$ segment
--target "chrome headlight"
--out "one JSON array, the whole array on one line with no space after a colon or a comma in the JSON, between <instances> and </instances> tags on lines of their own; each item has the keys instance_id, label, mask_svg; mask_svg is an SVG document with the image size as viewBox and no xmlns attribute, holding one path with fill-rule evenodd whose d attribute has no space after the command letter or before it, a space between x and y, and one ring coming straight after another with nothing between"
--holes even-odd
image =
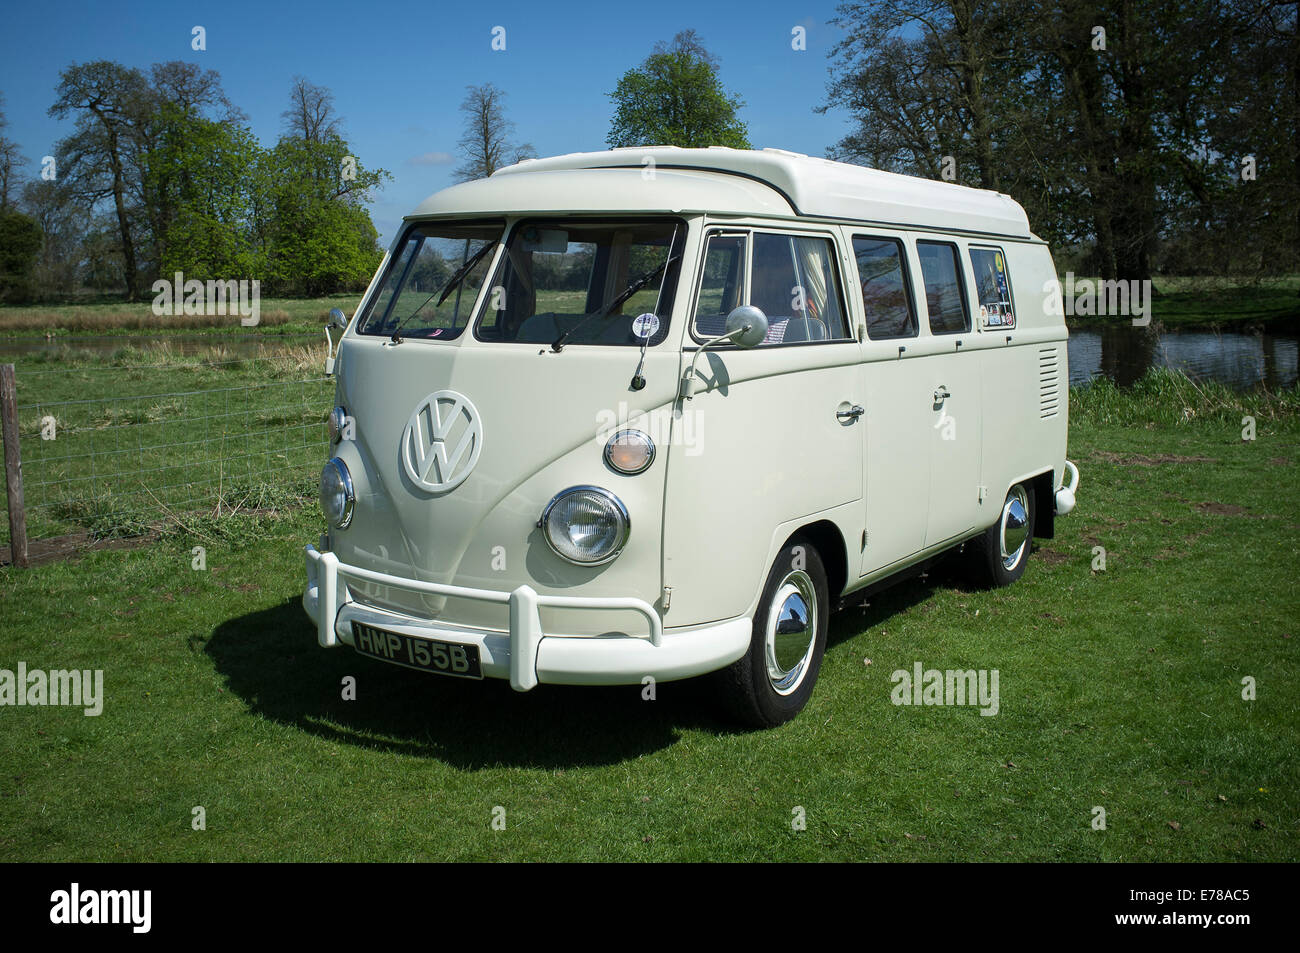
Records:
<instances>
[{"instance_id":1,"label":"chrome headlight","mask_svg":"<svg viewBox=\"0 0 1300 953\"><path fill-rule=\"evenodd\" d=\"M556 495L545 508L539 524L548 544L557 555L578 565L598 565L614 559L622 550L630 532L630 520L626 507L615 495L606 490L591 486L570 487Z\"/></svg>"},{"instance_id":2,"label":"chrome headlight","mask_svg":"<svg viewBox=\"0 0 1300 953\"><path fill-rule=\"evenodd\" d=\"M329 460L323 469L320 482L320 501L322 512L329 523L339 529L345 529L350 523L353 513L355 498L353 483L346 464L337 456Z\"/></svg>"},{"instance_id":3,"label":"chrome headlight","mask_svg":"<svg viewBox=\"0 0 1300 953\"><path fill-rule=\"evenodd\" d=\"M346 409L341 406L336 406L331 410L327 422L327 427L330 445L335 445L341 440L347 423Z\"/></svg>"},{"instance_id":4,"label":"chrome headlight","mask_svg":"<svg viewBox=\"0 0 1300 953\"><path fill-rule=\"evenodd\" d=\"M610 437L604 448L604 457L608 465L618 472L630 475L638 474L649 468L655 457L655 446L650 437L640 430L620 430Z\"/></svg>"}]
</instances>

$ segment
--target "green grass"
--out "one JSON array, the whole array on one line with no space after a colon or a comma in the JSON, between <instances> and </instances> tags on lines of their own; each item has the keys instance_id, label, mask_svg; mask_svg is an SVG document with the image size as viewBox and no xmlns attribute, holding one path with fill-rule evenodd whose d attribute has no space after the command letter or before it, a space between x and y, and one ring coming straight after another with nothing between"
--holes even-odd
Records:
<instances>
[{"instance_id":1,"label":"green grass","mask_svg":"<svg viewBox=\"0 0 1300 953\"><path fill-rule=\"evenodd\" d=\"M333 382L323 377L324 339L317 346L278 346L274 339L255 352L236 354L220 346L187 355L165 343L145 349L126 345L106 356L69 348L28 356L16 366L20 435L29 537L34 540L85 530L95 539L136 536L161 519L173 521L185 512L245 506L250 494L291 488L300 493L304 481L314 485L326 444L322 408L330 406ZM7 500L0 499L0 542L8 544ZM53 439L44 439L50 417L54 420Z\"/></svg>"},{"instance_id":2,"label":"green grass","mask_svg":"<svg viewBox=\"0 0 1300 953\"><path fill-rule=\"evenodd\" d=\"M520 696L502 682L459 683L365 660L348 649L321 651L298 603L303 574L301 546L319 532L314 509L268 509L166 530L159 540L133 551L101 551L27 571L0 570L0 667L103 668L106 700L99 718L62 708L0 709L0 860L902 860L1295 861L1300 854L1297 544L1300 422L1291 403L1258 397L1256 441L1242 442L1236 409L1185 415L1161 403L1159 382L1122 412L1114 394L1074 392L1070 455L1083 471L1079 507L1037 551L1022 581L1000 592L971 591L946 571L898 587L834 617L826 660L811 704L795 722L765 733L737 733L715 717L704 682L660 685L657 701L641 701L640 688L541 688ZM1002 711L985 718L974 708L894 707L890 674L919 662L934 668L998 669ZM191 570L192 546L206 545L207 571ZM358 700L341 700L341 680L356 676ZM1258 700L1241 699L1244 676L1258 682ZM207 830L191 830L193 807L205 807ZM1107 810L1107 830L1090 828L1095 805ZM1094 546L1106 548L1106 571L1093 572ZM807 830L791 830L793 808L806 810ZM496 806L506 809L506 830L490 826Z\"/></svg>"}]
</instances>

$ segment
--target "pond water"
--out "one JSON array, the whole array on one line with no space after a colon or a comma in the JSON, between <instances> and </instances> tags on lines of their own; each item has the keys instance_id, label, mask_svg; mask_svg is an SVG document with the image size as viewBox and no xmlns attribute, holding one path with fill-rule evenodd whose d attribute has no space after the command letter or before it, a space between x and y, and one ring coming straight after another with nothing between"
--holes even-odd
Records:
<instances>
[{"instance_id":1,"label":"pond water","mask_svg":"<svg viewBox=\"0 0 1300 953\"><path fill-rule=\"evenodd\" d=\"M1300 340L1295 333L1283 334L1167 330L1158 334L1142 328L1121 325L1092 329L1071 329L1069 344L1069 373L1072 386L1106 375L1121 386L1129 386L1153 366L1181 369L1196 380L1217 380L1242 391L1262 384L1272 390L1296 384ZM171 335L71 336L51 340L37 339L0 340L0 362L9 362L68 347L110 355L124 345L139 348L166 342L181 354L191 354L221 345L238 357L256 354L262 349L323 343L322 335Z\"/></svg>"},{"instance_id":2,"label":"pond water","mask_svg":"<svg viewBox=\"0 0 1300 953\"><path fill-rule=\"evenodd\" d=\"M1219 381L1235 389L1244 390L1262 385L1273 391L1297 383L1298 338L1295 333L1283 334L1166 330L1162 333L1153 333L1147 329L1121 325L1094 329L1071 329L1069 343L1069 373L1071 385L1081 384L1100 376L1110 377L1118 386L1129 386L1154 366L1180 369L1194 379Z\"/></svg>"}]
</instances>

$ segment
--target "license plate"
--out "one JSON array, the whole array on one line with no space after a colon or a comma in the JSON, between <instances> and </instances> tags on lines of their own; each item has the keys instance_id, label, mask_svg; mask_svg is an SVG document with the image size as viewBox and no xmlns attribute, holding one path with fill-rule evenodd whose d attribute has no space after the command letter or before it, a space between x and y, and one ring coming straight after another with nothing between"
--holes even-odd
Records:
<instances>
[{"instance_id":1,"label":"license plate","mask_svg":"<svg viewBox=\"0 0 1300 953\"><path fill-rule=\"evenodd\" d=\"M353 620L354 649L361 654L414 669L458 677L482 679L478 645L455 643L412 636L382 630Z\"/></svg>"}]
</instances>

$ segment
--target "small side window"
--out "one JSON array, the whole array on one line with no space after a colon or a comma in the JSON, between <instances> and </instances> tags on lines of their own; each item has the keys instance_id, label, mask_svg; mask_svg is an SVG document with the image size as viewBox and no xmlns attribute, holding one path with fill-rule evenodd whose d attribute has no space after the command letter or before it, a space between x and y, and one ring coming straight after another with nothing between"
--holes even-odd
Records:
<instances>
[{"instance_id":1,"label":"small side window","mask_svg":"<svg viewBox=\"0 0 1300 953\"><path fill-rule=\"evenodd\" d=\"M916 245L925 288L930 330L934 335L970 331L970 320L957 246L949 243L926 241L918 241Z\"/></svg>"},{"instance_id":2,"label":"small side window","mask_svg":"<svg viewBox=\"0 0 1300 953\"><path fill-rule=\"evenodd\" d=\"M1015 326L1015 317L1010 289L1009 275L1002 250L995 248L971 247L969 253L975 281L981 328L1002 328Z\"/></svg>"},{"instance_id":3,"label":"small side window","mask_svg":"<svg viewBox=\"0 0 1300 953\"><path fill-rule=\"evenodd\" d=\"M853 236L853 245L866 318L868 338L875 340L916 336L918 330L901 242L895 239L874 238L863 236Z\"/></svg>"},{"instance_id":4,"label":"small side window","mask_svg":"<svg viewBox=\"0 0 1300 953\"><path fill-rule=\"evenodd\" d=\"M744 295L748 235L743 233L713 233L708 236L700 288L698 292L694 324L697 334L703 337L713 337L724 333L726 316L742 303Z\"/></svg>"}]
</instances>

